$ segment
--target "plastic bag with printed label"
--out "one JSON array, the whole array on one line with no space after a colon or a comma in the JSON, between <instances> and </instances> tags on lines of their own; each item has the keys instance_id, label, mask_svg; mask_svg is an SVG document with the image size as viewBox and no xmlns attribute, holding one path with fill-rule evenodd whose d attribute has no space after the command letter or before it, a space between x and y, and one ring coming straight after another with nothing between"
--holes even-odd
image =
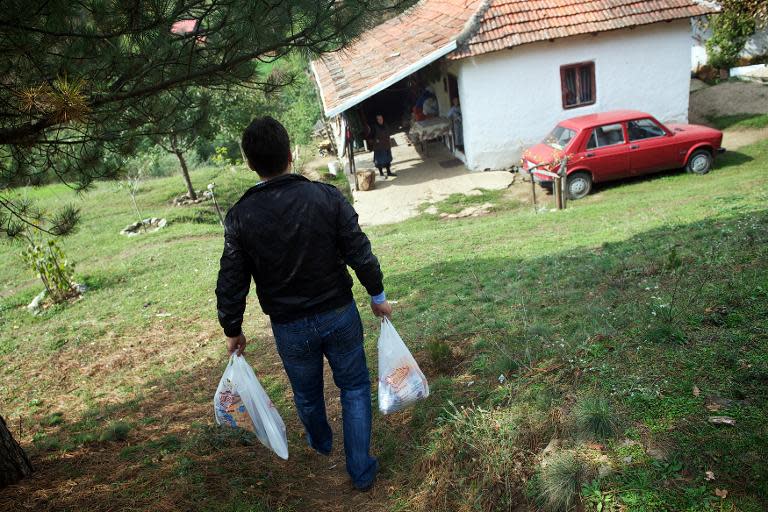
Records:
<instances>
[{"instance_id":1,"label":"plastic bag with printed label","mask_svg":"<svg viewBox=\"0 0 768 512\"><path fill-rule=\"evenodd\" d=\"M288 459L288 451L286 429L285 425L279 413L261 385L254 372L243 356L232 355L220 381L214 397L214 411L217 424L235 428L241 428L255 433L260 442L284 459Z\"/></svg>"},{"instance_id":2,"label":"plastic bag with printed label","mask_svg":"<svg viewBox=\"0 0 768 512\"><path fill-rule=\"evenodd\" d=\"M395 412L400 410L416 401L426 398L429 394L429 387L426 379L412 355L391 323L388 319L383 319L381 326L381 330L378 342L378 401L380 411L384 414Z\"/></svg>"}]
</instances>

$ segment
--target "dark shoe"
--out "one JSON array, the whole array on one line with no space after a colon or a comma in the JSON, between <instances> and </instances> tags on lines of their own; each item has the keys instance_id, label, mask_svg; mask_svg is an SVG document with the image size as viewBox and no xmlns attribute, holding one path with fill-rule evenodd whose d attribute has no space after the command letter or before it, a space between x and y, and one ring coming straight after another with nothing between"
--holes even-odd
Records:
<instances>
[{"instance_id":1,"label":"dark shoe","mask_svg":"<svg viewBox=\"0 0 768 512\"><path fill-rule=\"evenodd\" d=\"M368 492L373 488L375 481L375 480L366 485L361 487L355 487L358 491L363 492Z\"/></svg>"},{"instance_id":2,"label":"dark shoe","mask_svg":"<svg viewBox=\"0 0 768 512\"><path fill-rule=\"evenodd\" d=\"M388 171L387 174L387 176L396 177L397 175L397 174L390 171Z\"/></svg>"}]
</instances>

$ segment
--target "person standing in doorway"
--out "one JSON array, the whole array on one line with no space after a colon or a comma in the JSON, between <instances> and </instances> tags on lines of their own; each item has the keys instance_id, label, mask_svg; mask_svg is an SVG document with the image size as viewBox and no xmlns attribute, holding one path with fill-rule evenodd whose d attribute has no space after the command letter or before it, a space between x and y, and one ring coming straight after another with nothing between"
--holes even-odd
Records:
<instances>
[{"instance_id":1,"label":"person standing in doorway","mask_svg":"<svg viewBox=\"0 0 768 512\"><path fill-rule=\"evenodd\" d=\"M351 291L353 282L346 266L351 267L371 298L371 309L376 317L390 317L392 310L384 293L381 270L367 237L360 229L357 214L338 189L331 185L312 181L290 172L292 159L288 134L283 126L270 116L254 119L242 136L242 150L248 167L259 175L262 181L249 189L227 213L225 221L224 245L216 289L218 318L226 336L228 353L242 355L247 342L241 328L251 281L255 282L257 295L262 309L270 318L277 349L291 385L298 414L304 426L308 445L320 453L328 456L332 449L332 432L327 420L323 389L323 356L329 361L336 385L340 388L346 467L356 489L367 490L372 486L378 469L377 460L369 454L372 421L371 384L363 346L363 326Z\"/></svg>"},{"instance_id":2,"label":"person standing in doorway","mask_svg":"<svg viewBox=\"0 0 768 512\"><path fill-rule=\"evenodd\" d=\"M464 150L463 134L462 117L459 97L455 97L451 101L452 105L447 114L447 117L452 121L452 130L454 138L454 143L455 147L462 151Z\"/></svg>"},{"instance_id":3,"label":"person standing in doorway","mask_svg":"<svg viewBox=\"0 0 768 512\"><path fill-rule=\"evenodd\" d=\"M391 170L391 166L393 159L391 148L391 135L389 129L385 123L383 116L379 114L376 117L376 122L373 128L373 138L374 164L378 170L380 175L385 179L389 176L397 176ZM386 175L383 173L386 168Z\"/></svg>"}]
</instances>

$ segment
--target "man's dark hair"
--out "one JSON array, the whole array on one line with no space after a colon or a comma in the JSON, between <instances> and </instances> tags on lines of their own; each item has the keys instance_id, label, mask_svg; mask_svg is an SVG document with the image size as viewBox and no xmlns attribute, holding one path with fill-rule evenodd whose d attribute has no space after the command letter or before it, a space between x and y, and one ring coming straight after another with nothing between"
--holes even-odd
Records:
<instances>
[{"instance_id":1,"label":"man's dark hair","mask_svg":"<svg viewBox=\"0 0 768 512\"><path fill-rule=\"evenodd\" d=\"M254 119L243 133L241 147L250 167L262 177L267 178L277 176L286 170L290 158L290 143L288 133L281 123L269 116L265 116Z\"/></svg>"}]
</instances>

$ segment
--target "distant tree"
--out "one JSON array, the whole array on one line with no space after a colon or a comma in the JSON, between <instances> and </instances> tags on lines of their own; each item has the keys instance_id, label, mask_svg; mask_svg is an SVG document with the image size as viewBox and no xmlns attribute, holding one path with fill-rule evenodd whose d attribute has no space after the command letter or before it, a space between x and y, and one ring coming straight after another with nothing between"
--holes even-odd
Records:
<instances>
[{"instance_id":1,"label":"distant tree","mask_svg":"<svg viewBox=\"0 0 768 512\"><path fill-rule=\"evenodd\" d=\"M264 74L252 61L272 62L296 51L312 55L341 48L385 13L412 2L397 0L252 0L129 0L109 3L101 0L5 0L0 15L0 232L18 232L18 224L30 221L29 212L19 204L10 187L42 173L55 173L58 179L77 190L87 189L96 179L117 176L124 158L133 155L141 141L159 132L148 120L179 116L191 101L158 101L162 98L192 99L189 91L199 87L225 89L240 85L260 89L284 86L275 74ZM60 232L68 226L52 223L51 232Z\"/></svg>"},{"instance_id":2,"label":"distant tree","mask_svg":"<svg viewBox=\"0 0 768 512\"><path fill-rule=\"evenodd\" d=\"M750 15L755 19L758 27L765 27L768 22L768 0L723 0L722 2L723 6L726 10L741 7Z\"/></svg>"},{"instance_id":3,"label":"distant tree","mask_svg":"<svg viewBox=\"0 0 768 512\"><path fill-rule=\"evenodd\" d=\"M758 24L764 24L768 18L768 2L764 0L721 0L721 13L711 16L710 25L713 35L706 43L706 47L709 63L716 68L727 69L737 64L740 55L750 37L754 34Z\"/></svg>"},{"instance_id":4,"label":"distant tree","mask_svg":"<svg viewBox=\"0 0 768 512\"><path fill-rule=\"evenodd\" d=\"M189 173L189 168L185 154L197 144L199 139L211 139L213 132L213 126L211 122L212 113L210 109L211 103L210 95L201 90L191 90L181 97L177 98L172 94L158 97L156 101L174 103L181 106L173 116L155 117L150 117L154 132L149 138L165 151L174 155L178 159L181 171L187 190L188 195L192 200L198 198Z\"/></svg>"},{"instance_id":5,"label":"distant tree","mask_svg":"<svg viewBox=\"0 0 768 512\"><path fill-rule=\"evenodd\" d=\"M239 87L226 90L213 92L210 110L211 114L210 118L214 128L215 137L212 143L216 146L223 146L227 148L229 157L240 159L238 142L242 134L242 130L256 116L271 115L283 124L288 132L293 144L307 144L310 140L314 125L321 115L320 106L309 73L308 59L300 55L290 55L270 65L270 74L274 75L272 80L285 86L268 90L256 90L246 87Z\"/></svg>"},{"instance_id":6,"label":"distant tree","mask_svg":"<svg viewBox=\"0 0 768 512\"><path fill-rule=\"evenodd\" d=\"M724 11L723 13L713 16L710 25L713 35L706 43L706 48L710 64L716 68L727 69L733 67L738 61L741 52L755 29L754 19L742 12L732 11Z\"/></svg>"}]
</instances>

